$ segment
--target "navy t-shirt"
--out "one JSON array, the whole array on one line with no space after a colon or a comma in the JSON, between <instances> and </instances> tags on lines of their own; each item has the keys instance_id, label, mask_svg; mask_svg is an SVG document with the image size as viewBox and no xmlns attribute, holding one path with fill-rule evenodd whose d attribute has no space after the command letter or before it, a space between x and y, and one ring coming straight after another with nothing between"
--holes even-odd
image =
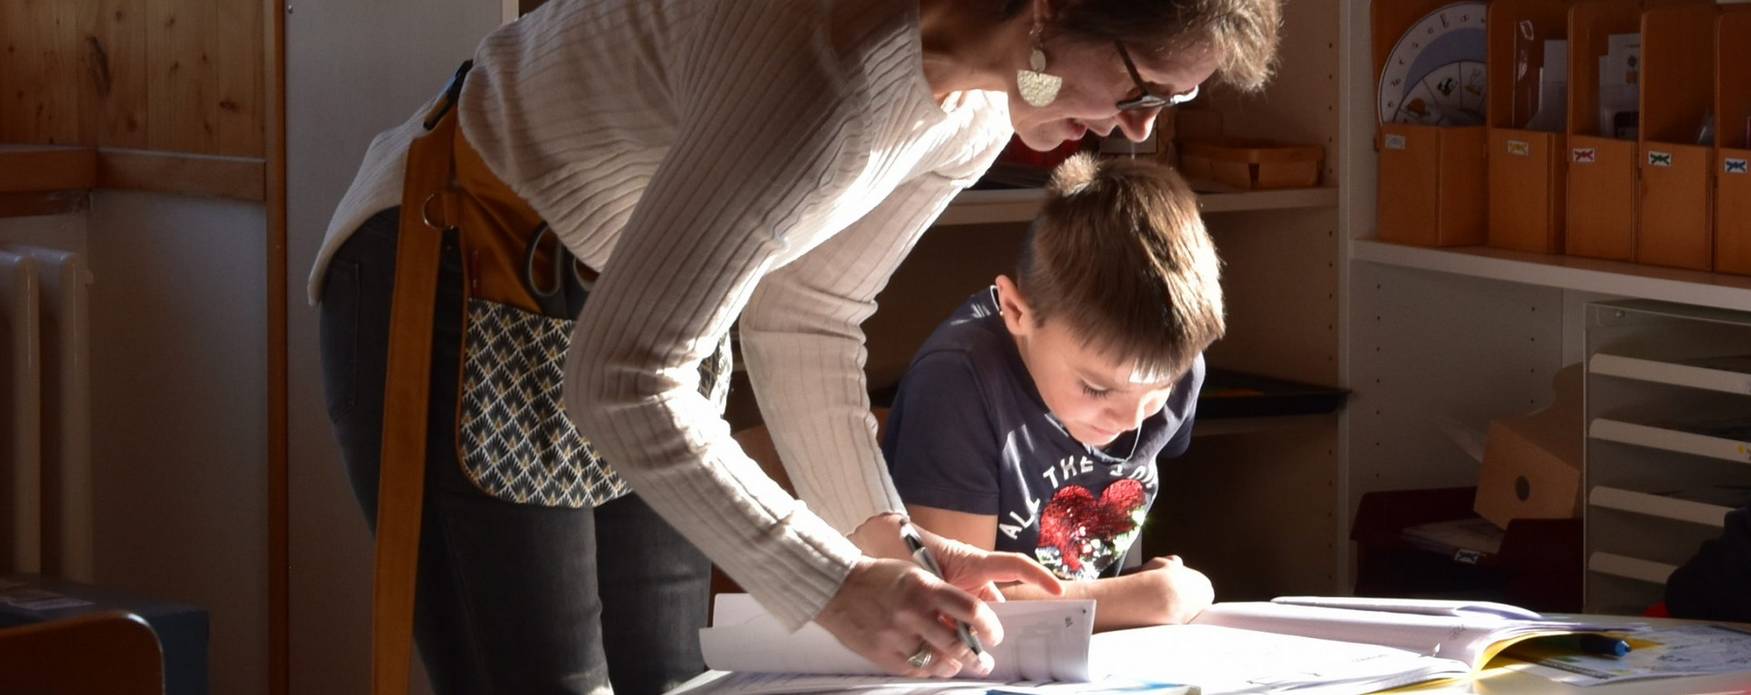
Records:
<instances>
[{"instance_id":1,"label":"navy t-shirt","mask_svg":"<svg viewBox=\"0 0 1751 695\"><path fill-rule=\"evenodd\" d=\"M1092 448L1076 441L1047 409L1002 319L993 289L975 293L931 334L910 366L886 422L883 449L897 489L906 503L998 518L996 549L1029 555L1063 579L1093 579L1122 559L1137 535L1158 489L1157 456L1181 456L1189 445L1195 407L1205 370L1202 356L1175 385L1163 409L1104 448Z\"/></svg>"}]
</instances>

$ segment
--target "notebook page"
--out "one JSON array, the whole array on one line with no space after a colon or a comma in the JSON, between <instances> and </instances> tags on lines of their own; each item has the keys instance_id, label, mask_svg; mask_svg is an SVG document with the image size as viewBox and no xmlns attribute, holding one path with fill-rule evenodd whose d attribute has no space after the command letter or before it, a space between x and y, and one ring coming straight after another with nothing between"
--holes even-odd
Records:
<instances>
[{"instance_id":1,"label":"notebook page","mask_svg":"<svg viewBox=\"0 0 1751 695\"><path fill-rule=\"evenodd\" d=\"M1272 603L1312 606L1460 617L1471 617L1540 620L1544 617L1536 612L1508 604L1479 601L1352 597L1289 596L1273 598Z\"/></svg>"},{"instance_id":2,"label":"notebook page","mask_svg":"<svg viewBox=\"0 0 1751 695\"><path fill-rule=\"evenodd\" d=\"M1474 669L1479 668L1495 651L1490 649L1492 644L1517 636L1615 629L1624 627L1560 621L1529 621L1494 618L1458 617L1292 605L1264 602L1218 603L1199 615L1195 623L1387 646L1435 657L1457 660Z\"/></svg>"},{"instance_id":3,"label":"notebook page","mask_svg":"<svg viewBox=\"0 0 1751 695\"><path fill-rule=\"evenodd\" d=\"M829 632L812 622L791 633L763 610L753 614L738 598L727 604L720 596L718 625L700 630L701 647L708 668L742 672L853 675L883 675L885 671L841 645ZM1005 638L1001 644L987 646L994 660L994 670L985 679L1001 681L1088 681L1088 647L1093 624L1094 602L1090 600L1053 600L989 604L1004 626Z\"/></svg>"},{"instance_id":4,"label":"notebook page","mask_svg":"<svg viewBox=\"0 0 1751 695\"><path fill-rule=\"evenodd\" d=\"M1470 621L1462 618L1277 604L1265 602L1220 603L1201 613L1194 623L1393 647L1422 655L1458 660L1470 667L1502 623L1497 619Z\"/></svg>"},{"instance_id":5,"label":"notebook page","mask_svg":"<svg viewBox=\"0 0 1751 695\"><path fill-rule=\"evenodd\" d=\"M1465 666L1454 661L1423 656L1412 652L1386 647L1196 624L1145 628L1104 633L1093 637L1091 667L1098 677L1177 682L1198 686L1204 693L1244 692L1364 692L1466 673Z\"/></svg>"}]
</instances>

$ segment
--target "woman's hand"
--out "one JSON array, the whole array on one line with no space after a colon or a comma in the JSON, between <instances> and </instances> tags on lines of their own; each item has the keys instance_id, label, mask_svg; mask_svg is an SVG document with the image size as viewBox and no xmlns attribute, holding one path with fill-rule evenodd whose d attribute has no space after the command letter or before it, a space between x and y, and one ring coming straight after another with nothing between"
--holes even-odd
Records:
<instances>
[{"instance_id":1,"label":"woman's hand","mask_svg":"<svg viewBox=\"0 0 1751 695\"><path fill-rule=\"evenodd\" d=\"M967 590L1001 599L993 582L1022 582L1054 595L1062 593L1062 586L1043 568L1020 554L988 552L925 532L920 533L946 575L938 579L912 561L898 530L903 519L897 515L882 515L865 522L851 537L866 554L815 620L844 645L890 672L911 676L952 677L965 671L968 675L983 676L993 667L989 654L977 657L960 641L951 621L965 622L985 646L1002 642L1002 627L991 609ZM914 668L907 659L927 645L933 654L928 668Z\"/></svg>"}]
</instances>

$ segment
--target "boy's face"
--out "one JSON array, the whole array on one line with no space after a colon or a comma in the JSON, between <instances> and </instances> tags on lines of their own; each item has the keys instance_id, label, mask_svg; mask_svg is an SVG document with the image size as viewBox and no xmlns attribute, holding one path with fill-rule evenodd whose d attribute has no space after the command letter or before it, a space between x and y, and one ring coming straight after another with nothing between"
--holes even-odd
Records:
<instances>
[{"instance_id":1,"label":"boy's face","mask_svg":"<svg viewBox=\"0 0 1751 695\"><path fill-rule=\"evenodd\" d=\"M1003 318L1016 343L1022 360L1048 408L1078 442L1095 447L1104 447L1122 434L1138 428L1143 420L1161 411L1172 391L1174 380L1139 385L1131 381L1134 365L1115 360L1087 346L1060 321L1037 322L1012 280L1001 275L997 280Z\"/></svg>"}]
</instances>

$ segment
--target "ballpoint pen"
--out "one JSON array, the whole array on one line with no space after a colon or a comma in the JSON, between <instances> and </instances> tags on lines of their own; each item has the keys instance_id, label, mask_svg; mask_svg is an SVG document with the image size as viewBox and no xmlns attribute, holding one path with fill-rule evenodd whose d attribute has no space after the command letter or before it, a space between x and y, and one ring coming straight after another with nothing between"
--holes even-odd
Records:
<instances>
[{"instance_id":1,"label":"ballpoint pen","mask_svg":"<svg viewBox=\"0 0 1751 695\"><path fill-rule=\"evenodd\" d=\"M909 522L902 521L900 528L900 535L907 545L915 561L927 571L939 578L943 577L940 567L924 544L918 533ZM982 646L965 622L956 620L955 625L959 638L976 656L984 653Z\"/></svg>"},{"instance_id":2,"label":"ballpoint pen","mask_svg":"<svg viewBox=\"0 0 1751 695\"><path fill-rule=\"evenodd\" d=\"M1548 638L1547 642L1552 647L1569 651L1577 651L1585 654L1614 657L1626 656L1633 648L1625 641L1612 636L1589 633L1579 633Z\"/></svg>"}]
</instances>

